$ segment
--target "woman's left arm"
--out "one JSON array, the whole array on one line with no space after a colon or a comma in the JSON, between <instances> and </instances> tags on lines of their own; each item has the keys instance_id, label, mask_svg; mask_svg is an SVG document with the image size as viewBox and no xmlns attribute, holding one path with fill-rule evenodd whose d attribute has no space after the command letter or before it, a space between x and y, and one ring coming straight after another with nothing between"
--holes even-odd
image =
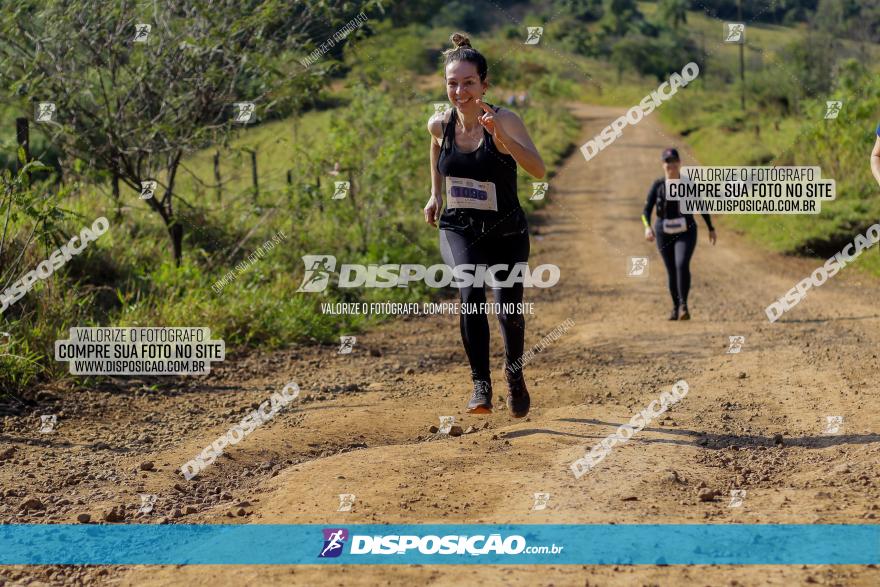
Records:
<instances>
[{"instance_id":1,"label":"woman's left arm","mask_svg":"<svg viewBox=\"0 0 880 587\"><path fill-rule=\"evenodd\" d=\"M546 172L545 165L520 117L513 112L508 110L494 111L479 99L478 103L485 112L478 120L492 135L500 152L511 155L524 170L537 179L543 178Z\"/></svg>"},{"instance_id":2,"label":"woman's left arm","mask_svg":"<svg viewBox=\"0 0 880 587\"><path fill-rule=\"evenodd\" d=\"M878 184L880 184L880 126L878 126L878 134L871 155L870 159L871 171Z\"/></svg>"}]
</instances>

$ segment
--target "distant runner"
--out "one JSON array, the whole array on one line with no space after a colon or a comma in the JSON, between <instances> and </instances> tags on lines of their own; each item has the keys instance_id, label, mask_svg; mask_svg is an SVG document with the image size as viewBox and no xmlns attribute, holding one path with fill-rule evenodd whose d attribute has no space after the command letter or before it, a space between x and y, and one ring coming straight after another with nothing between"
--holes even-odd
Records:
<instances>
[{"instance_id":1,"label":"distant runner","mask_svg":"<svg viewBox=\"0 0 880 587\"><path fill-rule=\"evenodd\" d=\"M655 181L649 192L642 217L646 240L653 242L656 238L657 247L663 259L668 275L668 285L674 306L668 320L689 320L688 297L691 281L689 264L697 243L697 225L692 214L681 215L678 201L666 201L665 179L680 179L680 158L676 148L666 148L662 154L662 158L665 177ZM702 216L709 230L709 239L714 247L717 236L712 224L710 215L704 213ZM650 227L653 207L657 208L657 218L654 228Z\"/></svg>"}]
</instances>

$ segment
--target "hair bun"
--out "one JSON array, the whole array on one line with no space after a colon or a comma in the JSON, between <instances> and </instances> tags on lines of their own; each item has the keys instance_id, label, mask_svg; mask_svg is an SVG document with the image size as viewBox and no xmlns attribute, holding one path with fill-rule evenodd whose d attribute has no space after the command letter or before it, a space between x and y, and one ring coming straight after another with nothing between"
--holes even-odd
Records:
<instances>
[{"instance_id":1,"label":"hair bun","mask_svg":"<svg viewBox=\"0 0 880 587\"><path fill-rule=\"evenodd\" d=\"M465 35L461 33L456 32L451 35L450 38L451 41L456 48L465 47L472 48L469 38Z\"/></svg>"}]
</instances>

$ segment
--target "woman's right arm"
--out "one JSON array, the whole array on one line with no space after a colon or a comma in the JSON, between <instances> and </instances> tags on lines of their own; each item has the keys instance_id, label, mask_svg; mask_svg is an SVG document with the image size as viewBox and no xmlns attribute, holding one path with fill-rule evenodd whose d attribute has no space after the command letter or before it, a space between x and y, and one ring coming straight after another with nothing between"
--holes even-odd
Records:
<instances>
[{"instance_id":1,"label":"woman's right arm","mask_svg":"<svg viewBox=\"0 0 880 587\"><path fill-rule=\"evenodd\" d=\"M876 181L880 184L880 134L878 134L872 151L870 160L872 173ZM877 129L880 131L880 128Z\"/></svg>"},{"instance_id":2,"label":"woman's right arm","mask_svg":"<svg viewBox=\"0 0 880 587\"><path fill-rule=\"evenodd\" d=\"M443 208L443 179L437 168L440 152L443 134L442 127L443 116L434 115L429 119L427 127L431 136L430 153L431 177L431 194L427 203L424 209L425 218L425 222L435 227Z\"/></svg>"}]
</instances>

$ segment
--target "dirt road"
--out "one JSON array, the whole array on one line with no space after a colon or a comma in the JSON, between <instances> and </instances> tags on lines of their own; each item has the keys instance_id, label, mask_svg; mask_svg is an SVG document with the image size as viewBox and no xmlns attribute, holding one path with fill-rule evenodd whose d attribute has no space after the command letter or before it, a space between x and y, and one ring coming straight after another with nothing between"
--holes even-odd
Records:
<instances>
[{"instance_id":1,"label":"dirt road","mask_svg":"<svg viewBox=\"0 0 880 587\"><path fill-rule=\"evenodd\" d=\"M528 420L513 420L504 409L479 417L462 413L470 388L455 315L401 319L359 336L352 354L338 354L336 347L302 347L224 365L207 378L151 389L133 382L72 394L46 393L38 406L8 406L0 448L16 447L0 466L2 485L14 492L0 500L0 519L14 522L74 521L81 512L100 520L112 507L126 522L322 524L403 523L877 523L880 519L880 393L876 380L880 339L876 282L848 268L817 289L778 322L769 325L763 309L821 263L766 254L718 223L719 244L710 247L702 224L694 262L690 322L669 322L664 270L653 244L643 241L639 216L649 184L660 175L659 152L672 140L650 116L587 164L577 151L551 181L550 204L534 219L531 264L556 263L563 275L557 287L526 292L535 314L528 318L527 349L569 318L575 324L525 367L534 405ZM874 567L832 566L596 566L471 566L233 567L18 568L0 570L0 580L33 577L54 582L105 580L126 585L421 585L880 585L880 570ZM300 383L305 401L254 432L193 481L184 483L176 469L290 380ZM576 480L568 465L680 379L688 381L690 393L664 417L616 448L596 469ZM584 142L621 113L620 109L579 106ZM459 438L437 437L427 430L442 415L454 415L461 425L478 429ZM493 362L496 393L504 396L501 344L493 322ZM627 277L629 256L650 257L648 278ZM52 438L37 433L40 413L62 413ZM155 511L146 516L135 516L141 492L158 495ZM357 495L352 512L337 512L341 492ZM550 493L547 510L532 511L536 491ZM44 508L17 514L27 497L41 498ZM728 354L729 336L745 336L741 353ZM746 490L741 507L729 507L731 489ZM826 433L828 416L844 417L838 433ZM715 500L700 501L700 490L718 491ZM685 164L696 162L682 149Z\"/></svg>"}]
</instances>

